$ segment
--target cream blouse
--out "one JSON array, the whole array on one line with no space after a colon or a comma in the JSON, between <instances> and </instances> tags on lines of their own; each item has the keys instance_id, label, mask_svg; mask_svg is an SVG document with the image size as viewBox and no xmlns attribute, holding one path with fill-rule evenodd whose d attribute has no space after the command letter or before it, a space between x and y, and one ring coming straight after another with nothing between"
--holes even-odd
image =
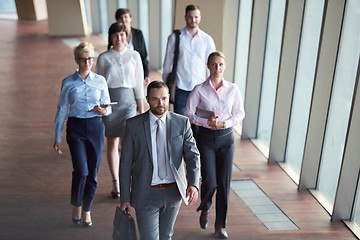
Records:
<instances>
[{"instance_id":1,"label":"cream blouse","mask_svg":"<svg viewBox=\"0 0 360 240\"><path fill-rule=\"evenodd\" d=\"M109 49L109 50L99 55L96 66L96 72L101 75L105 77L109 88L117 88L121 87L128 88L133 88L135 91L135 95L136 99L144 98L144 92L143 81L144 77L143 68L140 55L137 51L125 48L119 52L113 49Z\"/></svg>"}]
</instances>

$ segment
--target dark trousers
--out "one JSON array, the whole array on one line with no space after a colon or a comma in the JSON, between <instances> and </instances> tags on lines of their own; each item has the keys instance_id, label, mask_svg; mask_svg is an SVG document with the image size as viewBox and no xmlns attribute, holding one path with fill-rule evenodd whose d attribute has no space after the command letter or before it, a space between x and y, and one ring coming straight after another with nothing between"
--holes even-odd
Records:
<instances>
[{"instance_id":1,"label":"dark trousers","mask_svg":"<svg viewBox=\"0 0 360 240\"><path fill-rule=\"evenodd\" d=\"M176 88L175 95L174 112L183 115L184 113L184 112L186 105L188 97L191 92L192 91L186 91Z\"/></svg>"},{"instance_id":2,"label":"dark trousers","mask_svg":"<svg viewBox=\"0 0 360 240\"><path fill-rule=\"evenodd\" d=\"M71 198L71 204L74 206L83 206L83 211L90 211L97 187L97 178L99 167L101 162L101 158L104 141L104 125L102 119L98 117L86 119L84 119L69 117L67 123L67 137L66 137L69 147L72 159L73 167L72 177Z\"/></svg>"},{"instance_id":3,"label":"dark trousers","mask_svg":"<svg viewBox=\"0 0 360 240\"><path fill-rule=\"evenodd\" d=\"M210 209L212 202L212 198L216 189L216 214L215 227L225 228L226 224L226 219L228 207L228 199L229 195L232 170L232 165L234 153L234 138L231 128L222 130L213 130L201 127L199 127L197 138L197 145L200 153L201 163L202 184L201 185L201 203L197 210L206 210Z\"/></svg>"}]
</instances>

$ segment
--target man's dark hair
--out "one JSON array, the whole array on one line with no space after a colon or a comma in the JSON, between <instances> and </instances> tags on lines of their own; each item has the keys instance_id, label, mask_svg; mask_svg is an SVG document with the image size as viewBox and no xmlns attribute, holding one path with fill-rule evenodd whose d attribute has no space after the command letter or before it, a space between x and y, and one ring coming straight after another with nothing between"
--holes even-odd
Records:
<instances>
[{"instance_id":1,"label":"man's dark hair","mask_svg":"<svg viewBox=\"0 0 360 240\"><path fill-rule=\"evenodd\" d=\"M149 96L150 90L154 88L160 89L161 88L166 88L169 93L169 91L168 86L162 81L156 80L154 81L153 81L148 85L147 90L147 96Z\"/></svg>"},{"instance_id":2,"label":"man's dark hair","mask_svg":"<svg viewBox=\"0 0 360 240\"><path fill-rule=\"evenodd\" d=\"M121 16L125 14L129 14L130 17L132 17L132 14L130 10L126 8L119 8L115 13L115 18L118 22L118 20Z\"/></svg>"},{"instance_id":3,"label":"man's dark hair","mask_svg":"<svg viewBox=\"0 0 360 240\"><path fill-rule=\"evenodd\" d=\"M197 5L190 4L192 5L188 5L185 10L185 15L189 12L187 11L199 10L200 12L200 7Z\"/></svg>"}]
</instances>

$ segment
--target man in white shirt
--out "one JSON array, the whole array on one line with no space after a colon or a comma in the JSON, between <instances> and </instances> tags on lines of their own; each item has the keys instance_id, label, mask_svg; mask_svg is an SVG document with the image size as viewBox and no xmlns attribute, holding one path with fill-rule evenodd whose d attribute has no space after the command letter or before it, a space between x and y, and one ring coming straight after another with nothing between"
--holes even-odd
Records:
<instances>
[{"instance_id":1,"label":"man in white shirt","mask_svg":"<svg viewBox=\"0 0 360 240\"><path fill-rule=\"evenodd\" d=\"M177 86L175 95L174 112L181 114L183 115L188 96L195 86L206 80L207 74L206 62L209 55L216 50L214 41L211 36L206 33L199 28L199 24L201 20L201 16L199 6L191 5L187 5L185 12L186 27L180 30L179 52L176 76L176 82ZM163 65L163 73L162 78L165 83L173 64L175 45L175 33L172 33L168 38L166 53Z\"/></svg>"}]
</instances>

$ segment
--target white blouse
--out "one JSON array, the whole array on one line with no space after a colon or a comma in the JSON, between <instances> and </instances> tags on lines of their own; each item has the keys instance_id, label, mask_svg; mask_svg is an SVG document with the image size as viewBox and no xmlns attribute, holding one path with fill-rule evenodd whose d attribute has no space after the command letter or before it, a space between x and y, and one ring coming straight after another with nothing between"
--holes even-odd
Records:
<instances>
[{"instance_id":1,"label":"white blouse","mask_svg":"<svg viewBox=\"0 0 360 240\"><path fill-rule=\"evenodd\" d=\"M111 48L107 51L99 55L96 66L96 72L106 78L107 82L109 88L117 88L121 87L128 88L134 88L135 92L136 99L144 98L144 92L143 81L144 77L143 68L140 55L137 51L126 48L119 52Z\"/></svg>"}]
</instances>

